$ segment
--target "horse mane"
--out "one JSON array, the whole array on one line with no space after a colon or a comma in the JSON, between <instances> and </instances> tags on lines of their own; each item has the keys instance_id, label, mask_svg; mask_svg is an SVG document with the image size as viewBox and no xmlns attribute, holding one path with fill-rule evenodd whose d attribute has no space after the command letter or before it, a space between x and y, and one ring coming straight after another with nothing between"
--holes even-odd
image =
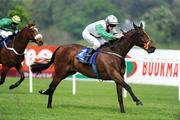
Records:
<instances>
[{"instance_id":1,"label":"horse mane","mask_svg":"<svg viewBox=\"0 0 180 120\"><path fill-rule=\"evenodd\" d=\"M104 43L104 44L103 44L99 47L99 50L100 48L109 47L114 44L115 42L119 41L121 39L109 40L109 41ZM122 38L121 38L122 39Z\"/></svg>"},{"instance_id":2,"label":"horse mane","mask_svg":"<svg viewBox=\"0 0 180 120\"><path fill-rule=\"evenodd\" d=\"M33 26L35 26L35 23L29 23L28 25L28 29L29 28Z\"/></svg>"},{"instance_id":3,"label":"horse mane","mask_svg":"<svg viewBox=\"0 0 180 120\"><path fill-rule=\"evenodd\" d=\"M30 28L33 26L35 26L35 24L33 23L29 23L29 24L21 29L20 32L23 32L25 29Z\"/></svg>"},{"instance_id":4,"label":"horse mane","mask_svg":"<svg viewBox=\"0 0 180 120\"><path fill-rule=\"evenodd\" d=\"M114 45L120 41L124 41L122 40L126 39L126 35L129 33L134 31L136 29L130 29L129 31L125 32L123 32L124 36L119 39L111 40L110 40L107 42L103 44L99 47L99 49L107 47L111 47L110 48L114 46L112 45Z\"/></svg>"}]
</instances>

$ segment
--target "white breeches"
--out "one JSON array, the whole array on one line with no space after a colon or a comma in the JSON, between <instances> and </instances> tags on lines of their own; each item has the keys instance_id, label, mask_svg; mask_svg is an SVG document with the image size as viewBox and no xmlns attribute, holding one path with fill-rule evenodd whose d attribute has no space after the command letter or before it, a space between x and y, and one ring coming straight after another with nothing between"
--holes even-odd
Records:
<instances>
[{"instance_id":1,"label":"white breeches","mask_svg":"<svg viewBox=\"0 0 180 120\"><path fill-rule=\"evenodd\" d=\"M2 38L6 38L11 35L14 34L10 31L7 31L0 29L0 35Z\"/></svg>"},{"instance_id":2,"label":"white breeches","mask_svg":"<svg viewBox=\"0 0 180 120\"><path fill-rule=\"evenodd\" d=\"M92 44L94 50L95 49L96 50L98 48L107 41L101 37L99 38L97 38L93 36L85 29L82 33L83 39L87 41L88 41L88 43Z\"/></svg>"}]
</instances>

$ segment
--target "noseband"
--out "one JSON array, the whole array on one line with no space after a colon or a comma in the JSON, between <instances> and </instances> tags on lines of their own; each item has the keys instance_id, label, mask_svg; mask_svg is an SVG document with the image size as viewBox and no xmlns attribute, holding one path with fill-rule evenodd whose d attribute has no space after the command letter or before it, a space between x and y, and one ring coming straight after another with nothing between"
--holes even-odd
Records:
<instances>
[{"instance_id":1,"label":"noseband","mask_svg":"<svg viewBox=\"0 0 180 120\"><path fill-rule=\"evenodd\" d=\"M43 35L42 37L42 34L40 34L37 28L33 26L31 27L30 28L30 29L34 29L38 34L37 33L34 37L35 40L40 39L42 39Z\"/></svg>"}]
</instances>

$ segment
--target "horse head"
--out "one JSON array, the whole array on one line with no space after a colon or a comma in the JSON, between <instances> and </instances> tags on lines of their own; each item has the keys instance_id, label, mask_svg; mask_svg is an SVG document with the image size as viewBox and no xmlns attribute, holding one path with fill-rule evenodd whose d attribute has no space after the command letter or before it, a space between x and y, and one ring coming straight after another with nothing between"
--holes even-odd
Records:
<instances>
[{"instance_id":1,"label":"horse head","mask_svg":"<svg viewBox=\"0 0 180 120\"><path fill-rule=\"evenodd\" d=\"M40 35L38 28L34 25L36 24L29 24L28 26L24 28L21 32L22 35L23 33L24 39L29 40L30 40L35 43L39 46L43 45L43 38L41 33Z\"/></svg>"},{"instance_id":2,"label":"horse head","mask_svg":"<svg viewBox=\"0 0 180 120\"><path fill-rule=\"evenodd\" d=\"M145 50L149 53L153 53L155 50L156 49L155 46L154 46L152 41L144 30L143 28L143 24L141 22L140 26L138 26L133 23L134 29L127 31L128 32L123 32L124 36L119 39L113 40L111 40L102 45L99 49L101 51L112 51L118 53L122 55L123 53L124 57L134 45L139 47Z\"/></svg>"},{"instance_id":3,"label":"horse head","mask_svg":"<svg viewBox=\"0 0 180 120\"><path fill-rule=\"evenodd\" d=\"M132 36L132 40L133 44L142 48L148 52L149 53L153 53L155 51L156 47L154 46L152 41L144 30L143 28L143 24L141 22L140 26L138 26L133 23L134 31L135 32L131 32Z\"/></svg>"}]
</instances>

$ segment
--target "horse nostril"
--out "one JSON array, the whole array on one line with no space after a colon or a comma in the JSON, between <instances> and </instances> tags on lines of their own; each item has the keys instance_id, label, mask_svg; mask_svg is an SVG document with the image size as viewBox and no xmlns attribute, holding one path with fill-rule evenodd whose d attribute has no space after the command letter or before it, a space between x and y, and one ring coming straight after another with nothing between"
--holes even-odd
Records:
<instances>
[{"instance_id":1,"label":"horse nostril","mask_svg":"<svg viewBox=\"0 0 180 120\"><path fill-rule=\"evenodd\" d=\"M146 51L149 53L153 53L154 52L156 48L155 47L151 47Z\"/></svg>"},{"instance_id":2,"label":"horse nostril","mask_svg":"<svg viewBox=\"0 0 180 120\"><path fill-rule=\"evenodd\" d=\"M39 46L43 45L43 43L44 42L40 41L38 43Z\"/></svg>"}]
</instances>

